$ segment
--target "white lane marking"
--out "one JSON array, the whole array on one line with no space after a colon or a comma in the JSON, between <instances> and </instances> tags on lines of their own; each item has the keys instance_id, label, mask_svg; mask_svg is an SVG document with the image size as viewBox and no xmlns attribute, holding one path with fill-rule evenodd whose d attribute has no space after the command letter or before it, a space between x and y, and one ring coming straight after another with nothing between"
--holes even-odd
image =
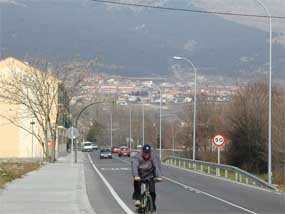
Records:
<instances>
[{"instance_id":1,"label":"white lane marking","mask_svg":"<svg viewBox=\"0 0 285 214\"><path fill-rule=\"evenodd\" d=\"M90 154L88 154L89 160L92 165L94 169L102 180L106 186L109 190L110 192L117 202L121 207L127 214L134 214L134 213L124 202L115 191L108 181L106 179L97 168L93 162L90 156Z\"/></svg>"},{"instance_id":2,"label":"white lane marking","mask_svg":"<svg viewBox=\"0 0 285 214\"><path fill-rule=\"evenodd\" d=\"M240 185L251 188L258 190L264 191L270 193L274 193L279 195L280 193L280 192L272 190L270 190L255 186L243 183L238 182L228 179L222 177L214 176L216 175L211 175L204 173L196 171L189 169L182 168L175 166L163 163L161 164L168 167L171 167L177 169L178 169L189 172L201 175L208 177L214 178L219 180L223 180L229 182L239 185Z\"/></svg>"},{"instance_id":3,"label":"white lane marking","mask_svg":"<svg viewBox=\"0 0 285 214\"><path fill-rule=\"evenodd\" d=\"M203 194L207 196L215 199L232 206L247 212L253 214L259 214L255 212L247 209L245 208L228 201L225 200L216 196L210 194L202 191L198 189L192 187L181 183L171 179L164 176L163 177L163 178L178 185L183 187L184 188L194 192L198 194ZM117 158L119 160L126 163L130 164L130 162L122 159ZM205 175L203 174L201 173L201 175ZM164 165L166 165L165 163ZM178 169L180 169L179 167Z\"/></svg>"},{"instance_id":4,"label":"white lane marking","mask_svg":"<svg viewBox=\"0 0 285 214\"><path fill-rule=\"evenodd\" d=\"M198 193L203 194L207 196L215 199L222 202L234 207L235 207L246 212L253 214L259 214L255 212L247 209L245 208L230 202L215 196L205 192L199 190L189 186L176 181L171 179L164 176L163 177L164 179L181 186L184 188L188 188L193 191L200 192Z\"/></svg>"},{"instance_id":5,"label":"white lane marking","mask_svg":"<svg viewBox=\"0 0 285 214\"><path fill-rule=\"evenodd\" d=\"M125 168L100 168L101 170L106 171L127 171L131 169L129 168L123 167Z\"/></svg>"},{"instance_id":6,"label":"white lane marking","mask_svg":"<svg viewBox=\"0 0 285 214\"><path fill-rule=\"evenodd\" d=\"M115 157L114 158L114 159L119 160L125 163L130 164L132 163L130 161L126 161L126 160Z\"/></svg>"}]
</instances>

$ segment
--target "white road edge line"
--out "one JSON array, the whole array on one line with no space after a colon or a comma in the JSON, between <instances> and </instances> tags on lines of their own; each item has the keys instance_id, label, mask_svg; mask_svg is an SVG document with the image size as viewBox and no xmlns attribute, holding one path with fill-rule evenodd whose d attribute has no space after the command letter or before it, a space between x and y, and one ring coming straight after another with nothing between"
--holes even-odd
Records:
<instances>
[{"instance_id":1,"label":"white road edge line","mask_svg":"<svg viewBox=\"0 0 285 214\"><path fill-rule=\"evenodd\" d=\"M225 200L210 194L194 188L190 186L186 185L171 179L164 176L163 177L163 178L171 182L179 185L185 188L190 188L201 193L202 194L206 195L206 196L210 197L227 204L231 206L235 207L246 212L253 214L259 214L255 212L247 209L238 205L237 205Z\"/></svg>"},{"instance_id":2,"label":"white road edge line","mask_svg":"<svg viewBox=\"0 0 285 214\"><path fill-rule=\"evenodd\" d=\"M114 198L124 211L128 214L134 214L134 213L124 202L115 191L108 181L106 179L102 174L97 168L92 160L90 156L90 154L88 154L89 160L94 169L102 180L106 186L107 187Z\"/></svg>"},{"instance_id":3,"label":"white road edge line","mask_svg":"<svg viewBox=\"0 0 285 214\"><path fill-rule=\"evenodd\" d=\"M173 168L178 169L189 172L201 175L208 177L214 178L219 180L223 180L229 182L239 185L240 185L251 188L258 190L264 191L270 193L274 193L279 195L283 194L282 193L272 190L270 190L255 186L238 182L228 179L226 179L222 177L218 177L214 175L211 175L197 171L189 169L182 168L168 164L162 163L162 165Z\"/></svg>"},{"instance_id":4,"label":"white road edge line","mask_svg":"<svg viewBox=\"0 0 285 214\"><path fill-rule=\"evenodd\" d=\"M203 173L189 169L186 169L175 166L168 164L162 163L162 165L173 168L178 169L189 172L194 173L205 176L220 180L222 180L233 183L239 185L240 185L251 188L258 190L264 191L270 193L274 193L278 195L282 195L283 194L277 191L264 189L264 188L254 186L242 183L241 183L231 180L220 177L214 176L215 175L211 175L204 173ZM131 163L127 161L117 158L114 159L116 159L129 164Z\"/></svg>"},{"instance_id":5,"label":"white road edge line","mask_svg":"<svg viewBox=\"0 0 285 214\"><path fill-rule=\"evenodd\" d=\"M184 188L186 187L187 188L191 188L191 189L201 193L202 194L220 201L229 205L237 208L252 214L259 214L255 212L247 209L245 208L228 201L225 200L216 196L210 194L200 190L187 185L181 183L171 179L164 176L163 177L163 178L171 182L181 186ZM117 158L114 159L116 159L129 164L131 163L128 161Z\"/></svg>"}]
</instances>

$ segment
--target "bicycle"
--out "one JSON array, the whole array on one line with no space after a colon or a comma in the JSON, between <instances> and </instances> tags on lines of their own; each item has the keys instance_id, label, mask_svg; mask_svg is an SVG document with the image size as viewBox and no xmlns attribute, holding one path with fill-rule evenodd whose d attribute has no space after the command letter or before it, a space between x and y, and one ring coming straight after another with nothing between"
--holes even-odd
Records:
<instances>
[{"instance_id":1,"label":"bicycle","mask_svg":"<svg viewBox=\"0 0 285 214\"><path fill-rule=\"evenodd\" d=\"M144 192L142 194L140 202L140 205L138 209L138 213L145 214L153 214L154 212L154 207L151 195L150 194L149 186L151 181L149 178L148 180L144 180L140 181L144 184ZM154 179L154 182L158 182L162 180Z\"/></svg>"}]
</instances>

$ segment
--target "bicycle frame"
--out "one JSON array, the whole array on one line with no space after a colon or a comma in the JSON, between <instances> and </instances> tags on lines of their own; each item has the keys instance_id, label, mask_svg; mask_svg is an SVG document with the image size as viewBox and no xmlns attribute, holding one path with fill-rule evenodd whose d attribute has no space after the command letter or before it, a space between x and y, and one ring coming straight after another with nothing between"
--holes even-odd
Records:
<instances>
[{"instance_id":1,"label":"bicycle frame","mask_svg":"<svg viewBox=\"0 0 285 214\"><path fill-rule=\"evenodd\" d=\"M151 214L153 213L153 209L152 198L150 194L149 187L149 182L151 181L147 181L143 182L144 193L143 191L142 195L140 209L142 214Z\"/></svg>"}]
</instances>

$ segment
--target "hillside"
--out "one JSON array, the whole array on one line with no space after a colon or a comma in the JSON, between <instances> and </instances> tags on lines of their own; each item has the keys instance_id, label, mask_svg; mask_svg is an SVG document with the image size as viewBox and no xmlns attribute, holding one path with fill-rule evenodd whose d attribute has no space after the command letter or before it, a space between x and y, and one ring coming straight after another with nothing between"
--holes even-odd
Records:
<instances>
[{"instance_id":1,"label":"hillside","mask_svg":"<svg viewBox=\"0 0 285 214\"><path fill-rule=\"evenodd\" d=\"M202 74L239 76L245 73L266 72L268 59L266 42L268 34L262 30L230 21L218 16L193 13L183 13L110 5L84 0L51 0L47 1L29 0L0 0L0 5L2 9L2 57L11 56L24 59L27 55L48 57L52 61L59 61L68 60L75 56L79 56L84 59L90 59L99 58L102 65L99 71L133 76L156 75L166 75L173 71L181 69L171 58L175 55L183 55L191 58ZM275 42L274 49L274 60L273 65L275 73L282 73L285 65L285 47ZM172 1L168 0L159 1L155 0L137 0L143 3L145 2L168 6L194 8L187 0ZM223 10L224 5L218 8L214 7L209 4L202 4L203 0L198 6L196 0L196 6L218 10ZM181 65L187 70L186 64ZM128 2L136 0L121 0Z\"/></svg>"}]
</instances>

